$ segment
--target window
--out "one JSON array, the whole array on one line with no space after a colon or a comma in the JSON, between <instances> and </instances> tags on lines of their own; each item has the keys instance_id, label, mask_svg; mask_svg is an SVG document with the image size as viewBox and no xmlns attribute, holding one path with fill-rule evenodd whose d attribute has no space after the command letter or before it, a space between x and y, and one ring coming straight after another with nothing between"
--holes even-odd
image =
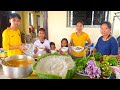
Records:
<instances>
[{"instance_id":1,"label":"window","mask_svg":"<svg viewBox=\"0 0 120 90\"><path fill-rule=\"evenodd\" d=\"M33 14L31 13L29 13L29 25L33 25Z\"/></svg>"},{"instance_id":2,"label":"window","mask_svg":"<svg viewBox=\"0 0 120 90\"><path fill-rule=\"evenodd\" d=\"M108 12L104 11L94 11L94 16L93 25L100 25L100 23L104 22L102 21L107 21L108 19Z\"/></svg>"},{"instance_id":3,"label":"window","mask_svg":"<svg viewBox=\"0 0 120 90\"><path fill-rule=\"evenodd\" d=\"M40 17L41 16L37 15L37 25L40 26Z\"/></svg>"},{"instance_id":4,"label":"window","mask_svg":"<svg viewBox=\"0 0 120 90\"><path fill-rule=\"evenodd\" d=\"M37 15L37 30L39 30L40 26L40 15Z\"/></svg>"},{"instance_id":5,"label":"window","mask_svg":"<svg viewBox=\"0 0 120 90\"><path fill-rule=\"evenodd\" d=\"M84 25L100 25L101 22L109 20L108 19L109 12L107 11L68 11L67 14L67 27L70 27L76 25L76 21L79 19L83 20L84 21Z\"/></svg>"},{"instance_id":6,"label":"window","mask_svg":"<svg viewBox=\"0 0 120 90\"><path fill-rule=\"evenodd\" d=\"M15 11L11 11L11 13L15 13Z\"/></svg>"}]
</instances>

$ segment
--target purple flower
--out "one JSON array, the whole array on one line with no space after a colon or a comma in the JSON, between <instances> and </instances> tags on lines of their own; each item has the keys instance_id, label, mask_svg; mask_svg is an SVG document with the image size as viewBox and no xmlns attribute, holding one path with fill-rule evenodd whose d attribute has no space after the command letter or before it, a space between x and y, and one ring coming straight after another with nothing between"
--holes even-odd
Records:
<instances>
[{"instance_id":1,"label":"purple flower","mask_svg":"<svg viewBox=\"0 0 120 90\"><path fill-rule=\"evenodd\" d=\"M95 77L99 78L101 74L101 72L100 67L99 69L95 61L96 60L91 60L87 62L87 67L85 69L85 73L87 73L90 78L97 78Z\"/></svg>"}]
</instances>

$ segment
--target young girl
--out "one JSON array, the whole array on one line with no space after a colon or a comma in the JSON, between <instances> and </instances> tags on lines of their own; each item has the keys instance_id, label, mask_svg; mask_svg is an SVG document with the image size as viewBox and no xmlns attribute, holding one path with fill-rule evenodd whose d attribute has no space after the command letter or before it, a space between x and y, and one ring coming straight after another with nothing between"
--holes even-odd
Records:
<instances>
[{"instance_id":1,"label":"young girl","mask_svg":"<svg viewBox=\"0 0 120 90\"><path fill-rule=\"evenodd\" d=\"M68 40L65 38L64 37L61 41L61 48L59 49L59 53L61 54L65 54L64 53L62 50L63 47L67 47L68 48ZM67 52L67 53L71 53L69 51L69 48Z\"/></svg>"},{"instance_id":2,"label":"young girl","mask_svg":"<svg viewBox=\"0 0 120 90\"><path fill-rule=\"evenodd\" d=\"M34 47L35 45L34 50L34 54L45 54L50 52L50 42L46 39L45 38L45 29L44 28L40 28L38 31L38 35L39 39L34 42ZM38 48L41 46L45 47L44 48L43 52L42 50L41 52Z\"/></svg>"},{"instance_id":3,"label":"young girl","mask_svg":"<svg viewBox=\"0 0 120 90\"><path fill-rule=\"evenodd\" d=\"M55 43L54 42L50 42L50 49L52 50L56 50Z\"/></svg>"},{"instance_id":4,"label":"young girl","mask_svg":"<svg viewBox=\"0 0 120 90\"><path fill-rule=\"evenodd\" d=\"M54 53L59 51L57 50L54 42L50 42L50 53Z\"/></svg>"}]
</instances>

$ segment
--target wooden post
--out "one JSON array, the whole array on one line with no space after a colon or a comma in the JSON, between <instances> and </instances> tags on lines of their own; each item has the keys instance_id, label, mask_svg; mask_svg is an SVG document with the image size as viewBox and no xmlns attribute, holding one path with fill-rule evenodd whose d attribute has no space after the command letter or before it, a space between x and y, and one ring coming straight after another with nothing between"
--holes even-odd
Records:
<instances>
[{"instance_id":1,"label":"wooden post","mask_svg":"<svg viewBox=\"0 0 120 90\"><path fill-rule=\"evenodd\" d=\"M48 11L43 11L43 27L46 31L45 30L46 34L46 39L48 39Z\"/></svg>"}]
</instances>

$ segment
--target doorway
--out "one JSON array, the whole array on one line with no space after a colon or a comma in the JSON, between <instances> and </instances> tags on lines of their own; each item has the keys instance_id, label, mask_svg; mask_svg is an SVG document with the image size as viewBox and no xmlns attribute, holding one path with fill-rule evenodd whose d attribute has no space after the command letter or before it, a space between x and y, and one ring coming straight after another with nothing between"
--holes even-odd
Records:
<instances>
[{"instance_id":1,"label":"doorway","mask_svg":"<svg viewBox=\"0 0 120 90\"><path fill-rule=\"evenodd\" d=\"M0 11L0 48L2 48L2 34L5 29L9 26L10 26L9 19L9 14L12 12L10 11Z\"/></svg>"}]
</instances>

